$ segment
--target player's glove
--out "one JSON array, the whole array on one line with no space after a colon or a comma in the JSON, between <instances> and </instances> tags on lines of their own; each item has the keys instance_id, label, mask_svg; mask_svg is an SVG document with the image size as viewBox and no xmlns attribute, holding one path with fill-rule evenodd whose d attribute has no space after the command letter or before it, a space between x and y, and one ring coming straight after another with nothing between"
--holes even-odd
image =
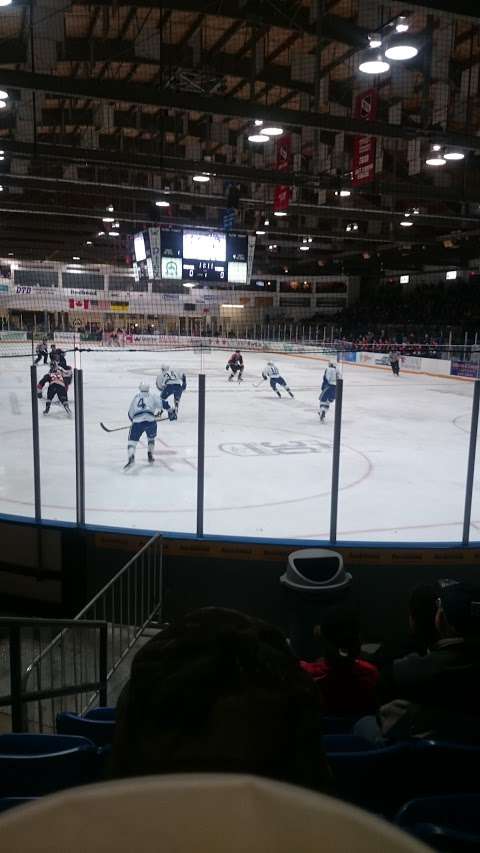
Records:
<instances>
[{"instance_id":1,"label":"player's glove","mask_svg":"<svg viewBox=\"0 0 480 853\"><path fill-rule=\"evenodd\" d=\"M226 370L228 371L230 367L230 366L228 363L226 366Z\"/></svg>"}]
</instances>

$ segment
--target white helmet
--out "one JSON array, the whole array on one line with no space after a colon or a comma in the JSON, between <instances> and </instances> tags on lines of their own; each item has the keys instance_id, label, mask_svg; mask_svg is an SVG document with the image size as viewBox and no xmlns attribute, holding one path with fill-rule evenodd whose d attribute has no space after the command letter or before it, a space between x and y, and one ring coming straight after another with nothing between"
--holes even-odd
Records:
<instances>
[{"instance_id":1,"label":"white helmet","mask_svg":"<svg viewBox=\"0 0 480 853\"><path fill-rule=\"evenodd\" d=\"M150 385L145 382L141 382L139 385L139 391L143 393L148 393L150 389Z\"/></svg>"}]
</instances>

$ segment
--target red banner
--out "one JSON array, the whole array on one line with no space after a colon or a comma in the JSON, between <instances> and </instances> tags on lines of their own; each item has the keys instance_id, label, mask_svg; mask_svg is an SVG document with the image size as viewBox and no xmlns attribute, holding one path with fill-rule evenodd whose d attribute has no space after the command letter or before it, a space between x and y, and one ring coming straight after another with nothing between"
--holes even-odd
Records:
<instances>
[{"instance_id":1,"label":"red banner","mask_svg":"<svg viewBox=\"0 0 480 853\"><path fill-rule=\"evenodd\" d=\"M358 186L371 182L375 177L376 143L376 137L359 135L354 138L352 162L352 186ZM361 93L356 97L354 111L354 118L369 121L376 121L378 109L378 90L370 89Z\"/></svg>"},{"instance_id":2,"label":"red banner","mask_svg":"<svg viewBox=\"0 0 480 853\"><path fill-rule=\"evenodd\" d=\"M277 171L282 172L286 172L290 170L291 166L291 155L292 139L290 134L285 134L277 140L276 145ZM274 211L284 211L288 210L290 199L291 191L289 186L282 185L278 185L275 190L274 203Z\"/></svg>"}]
</instances>

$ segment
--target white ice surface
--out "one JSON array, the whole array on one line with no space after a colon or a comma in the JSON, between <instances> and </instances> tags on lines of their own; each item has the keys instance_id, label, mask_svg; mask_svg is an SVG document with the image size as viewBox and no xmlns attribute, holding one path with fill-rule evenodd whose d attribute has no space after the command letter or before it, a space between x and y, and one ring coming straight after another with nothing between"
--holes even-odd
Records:
<instances>
[{"instance_id":1,"label":"white ice surface","mask_svg":"<svg viewBox=\"0 0 480 853\"><path fill-rule=\"evenodd\" d=\"M206 374L206 444L205 533L279 538L329 538L333 410L323 426L317 414L319 389L325 361L318 358L280 355L275 360L296 396L278 400L266 382L254 388L268 356L246 353L244 383L228 382L225 364L228 354L217 350L201 355L188 349L170 354L113 350L81 354L84 375L87 523L124 527L189 532L196 530L197 376L202 366ZM398 379L386 371L356 366L344 364L344 396L338 525L338 540L385 541L457 541L461 540L472 389L472 383L403 373ZM0 513L33 516L33 491L29 365L26 358L0 359ZM181 401L179 421L159 423L155 465L147 465L145 443L139 443L136 467L125 473L127 430L109 434L100 429L99 421L114 426L127 425L127 408L140 380L152 382L165 360L187 371L188 388ZM43 518L75 521L74 422L56 405L45 418L39 401ZM480 473L476 474L471 534L473 540L480 540Z\"/></svg>"}]
</instances>

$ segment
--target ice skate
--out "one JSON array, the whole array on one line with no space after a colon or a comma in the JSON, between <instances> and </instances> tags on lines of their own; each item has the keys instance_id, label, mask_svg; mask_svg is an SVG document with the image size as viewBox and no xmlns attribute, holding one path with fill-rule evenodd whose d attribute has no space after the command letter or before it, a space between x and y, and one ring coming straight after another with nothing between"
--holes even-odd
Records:
<instances>
[{"instance_id":1,"label":"ice skate","mask_svg":"<svg viewBox=\"0 0 480 853\"><path fill-rule=\"evenodd\" d=\"M151 464L155 463L154 462L154 457L152 451L148 451L148 462Z\"/></svg>"},{"instance_id":2,"label":"ice skate","mask_svg":"<svg viewBox=\"0 0 480 853\"><path fill-rule=\"evenodd\" d=\"M126 470L130 468L134 465L135 461L135 457L134 456L130 456L127 462L124 467L124 470Z\"/></svg>"},{"instance_id":3,"label":"ice skate","mask_svg":"<svg viewBox=\"0 0 480 853\"><path fill-rule=\"evenodd\" d=\"M325 414L326 416L325 410L323 410L319 413L320 419L320 421L323 422L325 421Z\"/></svg>"}]
</instances>

